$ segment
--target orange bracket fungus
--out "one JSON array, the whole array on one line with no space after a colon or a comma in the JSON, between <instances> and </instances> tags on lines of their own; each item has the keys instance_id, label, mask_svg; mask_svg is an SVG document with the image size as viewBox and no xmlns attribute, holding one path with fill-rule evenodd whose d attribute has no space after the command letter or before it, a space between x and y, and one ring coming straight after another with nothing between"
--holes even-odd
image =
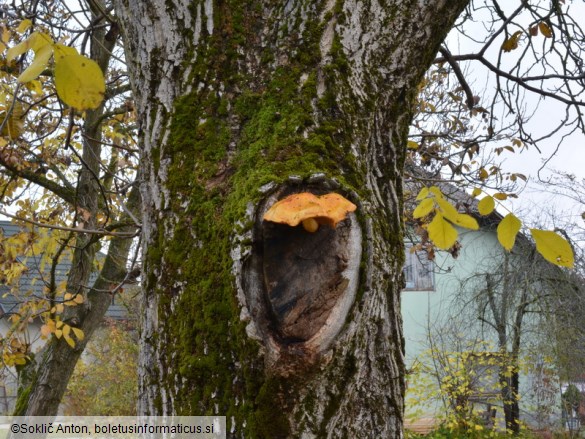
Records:
<instances>
[{"instance_id":1,"label":"orange bracket fungus","mask_svg":"<svg viewBox=\"0 0 585 439\"><path fill-rule=\"evenodd\" d=\"M320 225L326 225L335 228L339 222L345 219L348 213L356 210L356 205L337 193L330 193L320 196L305 192L290 195L274 204L264 215L264 220L282 224L287 224L294 227L301 223L304 229L308 232L313 233L317 231Z\"/></svg>"},{"instance_id":2,"label":"orange bracket fungus","mask_svg":"<svg viewBox=\"0 0 585 439\"><path fill-rule=\"evenodd\" d=\"M288 374L304 370L321 359L346 327L345 322L357 294L362 247L362 232L356 213L357 205L343 197L340 183L319 174L306 179L291 177L282 185L271 184L260 189L264 197L249 213L254 221L249 235L242 235L232 253L235 274L238 281L238 296L241 306L241 319L247 323L246 330L249 336L261 342L265 350L267 363L276 374Z\"/></svg>"}]
</instances>

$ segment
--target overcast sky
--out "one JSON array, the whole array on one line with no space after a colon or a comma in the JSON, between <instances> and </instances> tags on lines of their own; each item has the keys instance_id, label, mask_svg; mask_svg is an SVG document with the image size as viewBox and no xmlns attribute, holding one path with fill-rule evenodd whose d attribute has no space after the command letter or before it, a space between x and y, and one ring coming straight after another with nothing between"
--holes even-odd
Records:
<instances>
[{"instance_id":1,"label":"overcast sky","mask_svg":"<svg viewBox=\"0 0 585 439\"><path fill-rule=\"evenodd\" d=\"M585 134L576 133L563 140L559 147L561 136L570 130L567 129L549 139L539 142L539 150L533 147L516 154L506 153L501 155L503 172L519 172L529 177L529 182L518 199L507 205L512 209L536 221L543 221L549 211L563 216L579 225L584 225L580 213L584 211L585 207L565 198L552 195L543 190L543 186L538 183L539 176L545 180L556 170L574 174L579 180L585 178ZM549 98L543 99L527 92L524 99L527 111L538 105L538 110L531 116L528 126L531 133L538 137L548 132L556 126L566 110L564 105ZM488 75L488 71L477 62L462 63L462 67L469 77L473 92L481 97L483 103L489 100L490 93L495 87L493 74ZM478 45L455 30L448 36L447 43L452 53L472 53L477 50ZM486 31L482 23L482 11L474 11L475 23L470 22L465 31L474 38L480 39ZM585 18L585 2L567 0L563 8L565 12L569 11L572 16ZM522 46L527 43L524 34L519 42L519 50L503 54L503 60L513 63L522 51ZM495 60L504 38L502 34L487 53L490 59ZM507 14L518 7L519 1L498 2ZM538 35L538 43L544 41L544 36ZM541 5L550 5L549 1L542 0ZM521 25L526 25L521 20L516 21ZM475 1L476 6L482 1Z\"/></svg>"}]
</instances>

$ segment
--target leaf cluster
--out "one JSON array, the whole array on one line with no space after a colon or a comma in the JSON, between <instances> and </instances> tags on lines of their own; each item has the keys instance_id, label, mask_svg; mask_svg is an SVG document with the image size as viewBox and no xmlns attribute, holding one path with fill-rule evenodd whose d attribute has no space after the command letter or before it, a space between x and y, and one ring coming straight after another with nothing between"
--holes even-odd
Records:
<instances>
[{"instance_id":1,"label":"leaf cluster","mask_svg":"<svg viewBox=\"0 0 585 439\"><path fill-rule=\"evenodd\" d=\"M437 186L422 187L416 199L419 203L413 211L412 216L415 220L422 220L422 226L428 234L428 239L433 242L436 247L443 250L451 249L456 243L458 236L457 226L464 229L475 230L479 229L479 225L476 219L468 214L462 213L448 200ZM574 257L572 248L568 241L553 231L530 229L531 236L534 240L537 251L548 261L556 265L572 268L574 264ZM505 250L511 251L522 226L522 222L513 213L509 213L498 221L497 236L500 243ZM492 196L487 194L477 204L477 210L480 216L488 216L494 212L496 205L496 200L505 200L508 196L503 193L497 193ZM477 188L471 194L475 197L482 193L481 189Z\"/></svg>"},{"instance_id":2,"label":"leaf cluster","mask_svg":"<svg viewBox=\"0 0 585 439\"><path fill-rule=\"evenodd\" d=\"M0 274L6 279L17 305L8 316L11 329L1 342L5 365L23 364L32 358L30 350L35 340L27 330L30 322L41 322L40 338L54 337L73 348L87 336L81 327L87 310L87 295L93 286L78 279L100 279L94 274L110 263L118 266L116 276L108 275L111 282L102 296L107 300L121 289L121 283L134 267L127 268L129 245L117 243L134 238L139 223L136 216L137 198L129 205L129 197L136 182L137 157L135 115L121 49L118 40L119 31L108 2L98 0L87 3L23 1L6 10L0 29L0 213L12 218L23 230L14 236L0 238L0 248L5 249ZM42 283L42 295L22 287L20 280L24 272L37 283ZM57 268L65 265L79 271L67 279L67 273L56 275ZM100 247L107 249L107 254L94 258ZM83 264L70 264L75 260L85 260ZM134 266L138 261L137 253L133 259Z\"/></svg>"}]
</instances>

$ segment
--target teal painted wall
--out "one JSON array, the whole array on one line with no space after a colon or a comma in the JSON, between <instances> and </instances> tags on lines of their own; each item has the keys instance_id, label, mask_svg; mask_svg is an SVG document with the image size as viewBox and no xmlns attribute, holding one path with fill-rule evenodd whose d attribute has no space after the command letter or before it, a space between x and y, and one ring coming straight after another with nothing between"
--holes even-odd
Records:
<instances>
[{"instance_id":1,"label":"teal painted wall","mask_svg":"<svg viewBox=\"0 0 585 439\"><path fill-rule=\"evenodd\" d=\"M427 348L427 327L443 323L459 293L461 289L461 282L471 277L474 273L488 271L500 261L498 257L503 251L499 245L495 232L487 231L469 231L459 230L461 247L460 253L456 259L446 252L438 252L436 257L434 270L435 284L435 291L403 291L401 306L406 346L406 357L407 367Z\"/></svg>"},{"instance_id":2,"label":"teal painted wall","mask_svg":"<svg viewBox=\"0 0 585 439\"><path fill-rule=\"evenodd\" d=\"M425 353L429 348L429 329L434 338L449 344L449 339L454 337L469 340L482 340L496 344L496 334L493 329L478 320L475 302L473 301L474 293L485 284L485 277L477 278L476 273L489 273L494 271L498 265L502 263L504 251L498 242L495 230L468 231L459 229L461 248L457 259L446 252L437 252L434 270L435 290L431 291L404 290L401 305L403 319L405 343L405 357L407 369L411 369L419 362L429 360ZM535 403L531 394L532 377L524 375L521 379L521 405L524 410L522 417L533 425L531 411ZM438 401L422 406L415 405L407 397L407 415L417 412L419 417L434 417L440 412L442 404ZM532 349L539 337L524 336L524 343ZM486 349L477 344L479 352ZM409 386L414 384L411 377Z\"/></svg>"}]
</instances>

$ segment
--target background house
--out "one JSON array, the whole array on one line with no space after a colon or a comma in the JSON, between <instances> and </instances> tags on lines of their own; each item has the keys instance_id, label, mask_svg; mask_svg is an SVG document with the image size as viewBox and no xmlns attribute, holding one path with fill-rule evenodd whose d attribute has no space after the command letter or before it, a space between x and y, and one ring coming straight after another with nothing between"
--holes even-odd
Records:
<instances>
[{"instance_id":1,"label":"background house","mask_svg":"<svg viewBox=\"0 0 585 439\"><path fill-rule=\"evenodd\" d=\"M561 416L561 378L558 372L555 332L548 319L555 311L555 302L563 290L564 271L550 265L536 254L532 245L525 237L519 236L512 252L507 254L497 240L496 228L501 217L495 214L486 218L477 216L482 228L476 231L458 229L461 248L456 251L456 258L448 252L437 252L433 261L429 261L425 253L410 251L417 237L406 243L405 288L402 295L402 312L404 329L406 366L410 373L408 379L407 418L411 428L421 432L428 431L440 416L446 405L461 405L461 401L449 401L439 390L438 379L447 379L454 370L467 369L465 386L469 388L464 403L475 407L477 413L485 418L485 424L502 421L502 405L498 383L498 349L501 334L496 327L502 324L505 328L507 350L513 351L513 343L520 342L520 419L536 429L559 427ZM475 201L457 189L452 189L452 198L465 202L460 208L473 213ZM516 328L521 337L514 341ZM494 320L494 313L502 317L500 321Z\"/></svg>"},{"instance_id":2,"label":"background house","mask_svg":"<svg viewBox=\"0 0 585 439\"><path fill-rule=\"evenodd\" d=\"M24 257L16 256L18 260L26 267L19 279L16 287L7 285L4 276L0 276L0 337L4 338L7 333L11 330L12 324L9 319L12 314L17 312L24 301L31 297L43 297L45 293L45 287L50 279L51 264L43 263L41 253ZM11 367L7 367L3 364L0 368L0 415L9 414L13 409L16 392L17 380L16 371ZM31 352L38 350L44 342L40 336L40 329L42 322L38 319L34 319L29 325L25 336L26 342L30 347ZM106 314L106 318L117 320L125 320L128 315L127 310L123 303L118 303L113 295L111 305ZM55 283L60 284L66 281L71 264L70 260L64 256L55 267ZM21 232L23 228L8 221L0 221L0 229L4 238L13 236ZM18 295L13 294L15 287L18 291ZM95 276L90 281L90 285L95 280Z\"/></svg>"}]
</instances>

